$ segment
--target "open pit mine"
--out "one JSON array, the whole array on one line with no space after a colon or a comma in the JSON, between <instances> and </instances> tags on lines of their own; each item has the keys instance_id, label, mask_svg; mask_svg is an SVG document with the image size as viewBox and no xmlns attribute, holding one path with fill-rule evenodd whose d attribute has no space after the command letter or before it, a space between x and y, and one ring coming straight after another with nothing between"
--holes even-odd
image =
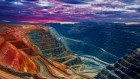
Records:
<instances>
[{"instance_id":1,"label":"open pit mine","mask_svg":"<svg viewBox=\"0 0 140 79\"><path fill-rule=\"evenodd\" d=\"M56 34L52 33L52 32L51 28L41 26L33 25L8 25L2 24L4 25L0 25L0 79L89 79L92 77L79 73L84 69L84 65L81 60L78 56L70 52L67 48L59 38L56 38Z\"/></svg>"},{"instance_id":2,"label":"open pit mine","mask_svg":"<svg viewBox=\"0 0 140 79\"><path fill-rule=\"evenodd\" d=\"M95 74L95 73L90 71L95 71L93 70L87 70L84 63L82 61L80 57L70 51L65 42L61 40L58 34L59 33L56 33L54 29L50 27L46 27L38 25L13 25L1 24L0 27L0 79L139 79L140 77L140 49L135 50L135 51L130 54L128 54L121 58L114 64L112 64L108 66L99 72Z\"/></svg>"}]
</instances>

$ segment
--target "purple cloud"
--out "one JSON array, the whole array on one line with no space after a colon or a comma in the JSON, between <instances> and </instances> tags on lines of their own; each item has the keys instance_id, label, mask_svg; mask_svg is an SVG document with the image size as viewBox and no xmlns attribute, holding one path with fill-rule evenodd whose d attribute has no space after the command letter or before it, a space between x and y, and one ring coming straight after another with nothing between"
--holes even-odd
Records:
<instances>
[{"instance_id":1,"label":"purple cloud","mask_svg":"<svg viewBox=\"0 0 140 79\"><path fill-rule=\"evenodd\" d=\"M67 21L72 22L88 22L86 21L95 22L140 22L140 2L137 0L96 0L21 0L17 1L13 0L0 0L0 21L9 21L28 22L26 21L35 22L56 22L54 21L59 22L63 21L63 22Z\"/></svg>"}]
</instances>

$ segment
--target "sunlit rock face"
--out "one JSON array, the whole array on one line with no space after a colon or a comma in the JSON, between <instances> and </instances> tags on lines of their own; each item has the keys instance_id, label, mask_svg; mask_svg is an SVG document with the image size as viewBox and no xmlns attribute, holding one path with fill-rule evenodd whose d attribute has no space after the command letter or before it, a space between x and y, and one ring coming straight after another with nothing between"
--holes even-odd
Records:
<instances>
[{"instance_id":1,"label":"sunlit rock face","mask_svg":"<svg viewBox=\"0 0 140 79\"><path fill-rule=\"evenodd\" d=\"M38 79L42 79L46 78L51 79L58 79L62 78L69 79L92 79L94 73L86 74L83 72L82 71L87 69L84 69L84 65L80 58L76 55L70 52L65 45L59 38L55 32L56 31L51 30L50 28L41 26L33 25L0 25L0 71L3 74L0 74L0 78L4 78L8 79L7 76L9 76L9 78L13 78L14 77L18 79L29 78Z\"/></svg>"},{"instance_id":2,"label":"sunlit rock face","mask_svg":"<svg viewBox=\"0 0 140 79\"><path fill-rule=\"evenodd\" d=\"M1 56L0 54L1 58L0 56L1 60L0 60L1 62L0 63L5 66L7 66L14 69L18 71L24 72L28 72L33 74L38 72L39 68L38 70L38 67L34 61L29 58L25 53L24 55L24 51L26 48L31 50L32 51L21 39L25 39L24 38L16 36L17 33L20 34L20 32L15 32L15 30L11 31L13 30L7 30L12 32L8 33L6 32L1 34L1 51L0 49ZM5 29L0 29L3 30Z\"/></svg>"}]
</instances>

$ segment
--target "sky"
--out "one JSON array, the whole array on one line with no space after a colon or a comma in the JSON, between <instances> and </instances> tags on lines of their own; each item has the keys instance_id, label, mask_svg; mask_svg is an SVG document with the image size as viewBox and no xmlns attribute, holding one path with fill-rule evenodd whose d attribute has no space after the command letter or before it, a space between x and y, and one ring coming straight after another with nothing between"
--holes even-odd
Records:
<instances>
[{"instance_id":1,"label":"sky","mask_svg":"<svg viewBox=\"0 0 140 79\"><path fill-rule=\"evenodd\" d=\"M0 0L0 22L16 22L35 23L41 23L60 22L132 22L130 23L135 22L140 23L140 0Z\"/></svg>"}]
</instances>

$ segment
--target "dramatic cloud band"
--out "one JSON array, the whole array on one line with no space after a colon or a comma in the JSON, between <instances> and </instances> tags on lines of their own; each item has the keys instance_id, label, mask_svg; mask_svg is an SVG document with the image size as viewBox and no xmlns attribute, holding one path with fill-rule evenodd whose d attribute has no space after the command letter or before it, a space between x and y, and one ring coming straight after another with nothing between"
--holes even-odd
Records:
<instances>
[{"instance_id":1,"label":"dramatic cloud band","mask_svg":"<svg viewBox=\"0 0 140 79\"><path fill-rule=\"evenodd\" d=\"M138 0L0 0L0 21L3 22L26 22L37 23L56 22L67 22L65 21L72 22L140 22L140 1Z\"/></svg>"}]
</instances>

